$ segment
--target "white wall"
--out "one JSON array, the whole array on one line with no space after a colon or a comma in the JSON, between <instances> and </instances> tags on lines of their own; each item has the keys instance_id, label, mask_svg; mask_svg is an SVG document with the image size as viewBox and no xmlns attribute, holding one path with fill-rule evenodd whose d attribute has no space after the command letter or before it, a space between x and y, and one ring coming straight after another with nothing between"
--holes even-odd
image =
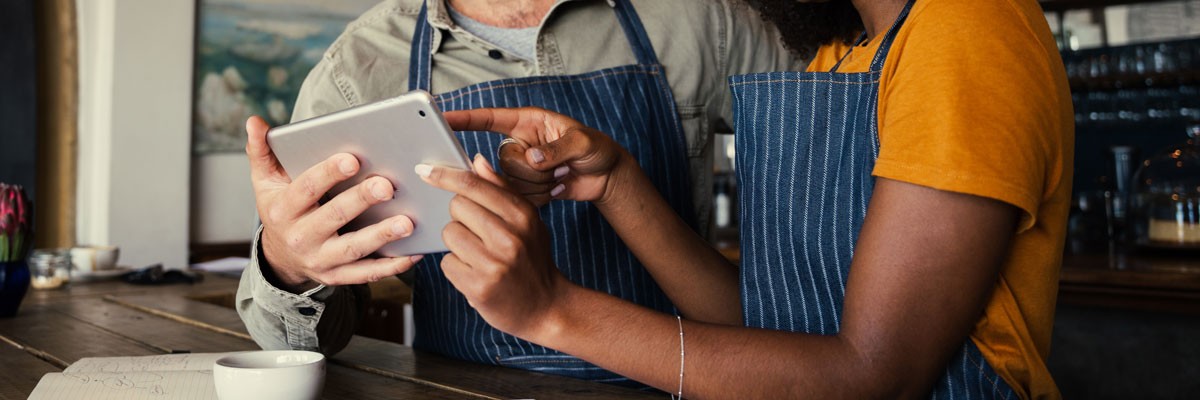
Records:
<instances>
[{"instance_id":1,"label":"white wall","mask_svg":"<svg viewBox=\"0 0 1200 400\"><path fill-rule=\"evenodd\" d=\"M80 44L80 108L77 242L83 244L108 244L121 246L121 264L138 267L159 262L170 268L186 268L188 240L191 93L195 5L193 0L78 0Z\"/></svg>"},{"instance_id":2,"label":"white wall","mask_svg":"<svg viewBox=\"0 0 1200 400\"><path fill-rule=\"evenodd\" d=\"M249 164L245 153L222 153L194 156L192 166L192 189L191 242L209 244L250 242L257 225L254 196L249 175Z\"/></svg>"}]
</instances>

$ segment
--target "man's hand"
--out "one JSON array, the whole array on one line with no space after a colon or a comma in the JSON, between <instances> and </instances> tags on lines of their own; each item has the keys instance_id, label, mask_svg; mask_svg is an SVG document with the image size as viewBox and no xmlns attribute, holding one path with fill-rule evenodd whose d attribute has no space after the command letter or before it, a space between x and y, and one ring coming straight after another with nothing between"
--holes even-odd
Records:
<instances>
[{"instance_id":1,"label":"man's hand","mask_svg":"<svg viewBox=\"0 0 1200 400\"><path fill-rule=\"evenodd\" d=\"M516 139L519 143L502 146L500 154L500 166L508 176L511 189L523 195L538 207L554 199L562 199L603 203L618 181L611 178L626 166L638 167L629 154L608 136L569 117L540 108L526 107L517 109L487 108L444 113L446 120L457 131L471 130L499 132Z\"/></svg>"},{"instance_id":2,"label":"man's hand","mask_svg":"<svg viewBox=\"0 0 1200 400\"><path fill-rule=\"evenodd\" d=\"M511 191L483 157L477 155L474 161L474 172L418 164L416 171L426 182L436 187L456 193L450 205L452 221L443 231L443 239L451 253L442 260L442 270L450 281L491 326L519 337L529 338L536 335L534 331L551 327L555 318L555 305L573 286L556 268L549 250L550 237L534 205L521 196Z\"/></svg>"},{"instance_id":3,"label":"man's hand","mask_svg":"<svg viewBox=\"0 0 1200 400\"><path fill-rule=\"evenodd\" d=\"M257 209L264 226L260 241L266 260L285 290L299 293L321 284L342 285L372 282L407 271L421 256L392 258L364 259L386 244L409 236L415 227L407 216L396 216L354 232L339 235L338 230L373 205L392 199L394 190L389 180L379 177L368 179L334 197L323 205L318 202L333 186L356 175L360 166L358 160L351 154L337 154L310 168L292 181L288 176L268 145L266 137L269 126L257 116L247 120L248 143L246 149L249 159Z\"/></svg>"}]
</instances>

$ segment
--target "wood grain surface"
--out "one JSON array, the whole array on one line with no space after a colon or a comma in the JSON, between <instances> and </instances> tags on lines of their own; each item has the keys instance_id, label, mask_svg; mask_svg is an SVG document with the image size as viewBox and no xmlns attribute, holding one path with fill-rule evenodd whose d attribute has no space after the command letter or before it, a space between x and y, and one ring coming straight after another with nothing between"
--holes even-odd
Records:
<instances>
[{"instance_id":1,"label":"wood grain surface","mask_svg":"<svg viewBox=\"0 0 1200 400\"><path fill-rule=\"evenodd\" d=\"M0 363L4 372L0 374L0 400L22 400L27 398L43 374L60 371L60 368L40 359L8 342L0 341Z\"/></svg>"},{"instance_id":2,"label":"wood grain surface","mask_svg":"<svg viewBox=\"0 0 1200 400\"><path fill-rule=\"evenodd\" d=\"M258 350L234 309L196 300L230 295L236 290L237 280L209 274L203 283L193 285L137 286L115 281L74 284L69 289L54 291L32 291L16 318L0 319L0 362L5 371L0 377L0 400L25 398L45 373L57 371L84 357L136 356L181 352L220 352ZM397 343L356 336L345 350L329 359L324 396L329 399L368 399L391 398L420 399L616 399L661 398L665 396L614 386L509 368L472 363L417 351Z\"/></svg>"}]
</instances>

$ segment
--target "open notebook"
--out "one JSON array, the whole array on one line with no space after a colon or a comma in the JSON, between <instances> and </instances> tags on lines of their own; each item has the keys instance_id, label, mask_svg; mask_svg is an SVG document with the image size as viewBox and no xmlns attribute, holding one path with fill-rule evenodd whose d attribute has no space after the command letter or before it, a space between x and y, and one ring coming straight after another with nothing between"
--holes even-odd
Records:
<instances>
[{"instance_id":1,"label":"open notebook","mask_svg":"<svg viewBox=\"0 0 1200 400\"><path fill-rule=\"evenodd\" d=\"M218 359L232 353L200 353L196 354L176 354L134 357L82 358L60 373L50 373L43 376L29 398L33 400L86 399L105 400L169 399L174 400L211 400L217 398L212 374L213 364Z\"/></svg>"}]
</instances>

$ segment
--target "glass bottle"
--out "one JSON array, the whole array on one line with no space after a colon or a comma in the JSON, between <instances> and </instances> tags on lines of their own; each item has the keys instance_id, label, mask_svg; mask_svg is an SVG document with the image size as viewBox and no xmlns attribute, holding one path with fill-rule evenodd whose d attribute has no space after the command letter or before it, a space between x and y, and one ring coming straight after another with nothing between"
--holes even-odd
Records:
<instances>
[{"instance_id":1,"label":"glass bottle","mask_svg":"<svg viewBox=\"0 0 1200 400\"><path fill-rule=\"evenodd\" d=\"M71 264L68 252L64 249L39 249L33 251L29 258L29 266L31 277L31 286L36 289L56 289L70 282Z\"/></svg>"},{"instance_id":2,"label":"glass bottle","mask_svg":"<svg viewBox=\"0 0 1200 400\"><path fill-rule=\"evenodd\" d=\"M717 176L715 180L714 199L714 212L715 216L714 221L717 228L729 228L732 223L732 200L724 176Z\"/></svg>"},{"instance_id":3,"label":"glass bottle","mask_svg":"<svg viewBox=\"0 0 1200 400\"><path fill-rule=\"evenodd\" d=\"M1188 139L1183 143L1165 148L1143 162L1134 177L1135 190L1132 226L1138 244L1149 247L1179 249L1200 249L1200 120L1189 124L1187 128Z\"/></svg>"},{"instance_id":4,"label":"glass bottle","mask_svg":"<svg viewBox=\"0 0 1200 400\"><path fill-rule=\"evenodd\" d=\"M1111 176L1104 195L1106 200L1107 232L1110 240L1125 242L1128 238L1127 232L1128 214L1131 190L1130 180L1134 173L1138 158L1136 149L1131 146L1113 146L1109 149L1111 154L1110 163Z\"/></svg>"}]
</instances>

